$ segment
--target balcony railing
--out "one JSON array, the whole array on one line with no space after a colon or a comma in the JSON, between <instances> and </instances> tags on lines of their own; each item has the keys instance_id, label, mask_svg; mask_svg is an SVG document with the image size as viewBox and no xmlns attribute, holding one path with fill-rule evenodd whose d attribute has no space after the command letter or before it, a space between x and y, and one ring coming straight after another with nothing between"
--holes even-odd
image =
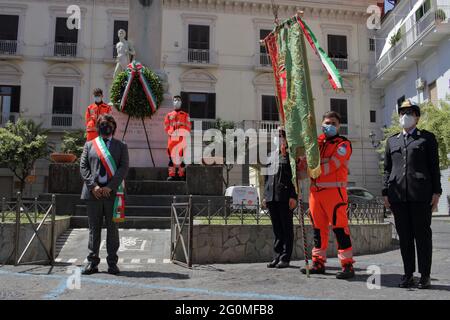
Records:
<instances>
[{"instance_id":1,"label":"balcony railing","mask_svg":"<svg viewBox=\"0 0 450 320\"><path fill-rule=\"evenodd\" d=\"M373 76L377 76L382 73L394 62L409 48L415 44L418 39L419 39L430 30L432 26L443 23L448 23L450 15L450 5L446 6L438 5L439 6L430 9L419 21L415 22L415 16L410 19L414 19L411 27L402 35L401 39L382 56L377 63L376 68L376 74Z\"/></svg>"},{"instance_id":2,"label":"balcony railing","mask_svg":"<svg viewBox=\"0 0 450 320\"><path fill-rule=\"evenodd\" d=\"M268 53L260 53L259 56L259 66L262 67L271 67L271 62L270 57Z\"/></svg>"},{"instance_id":3,"label":"balcony railing","mask_svg":"<svg viewBox=\"0 0 450 320\"><path fill-rule=\"evenodd\" d=\"M9 122L16 123L20 115L19 113L10 113L8 114L2 114L0 117L0 126L3 127Z\"/></svg>"},{"instance_id":4,"label":"balcony railing","mask_svg":"<svg viewBox=\"0 0 450 320\"><path fill-rule=\"evenodd\" d=\"M80 51L77 43L73 43L55 42L50 45L50 49L51 49L50 55L56 57L79 57L80 53L79 51Z\"/></svg>"},{"instance_id":5,"label":"balcony railing","mask_svg":"<svg viewBox=\"0 0 450 320\"><path fill-rule=\"evenodd\" d=\"M77 129L82 128L82 118L80 115L70 114L42 114L42 124L44 128L51 129Z\"/></svg>"},{"instance_id":6,"label":"balcony railing","mask_svg":"<svg viewBox=\"0 0 450 320\"><path fill-rule=\"evenodd\" d=\"M0 40L0 55L16 55L18 51L18 41L16 40Z\"/></svg>"},{"instance_id":7,"label":"balcony railing","mask_svg":"<svg viewBox=\"0 0 450 320\"><path fill-rule=\"evenodd\" d=\"M208 49L187 49L183 50L183 55L182 62L185 63L191 64L206 65L213 65L217 64L217 54L215 51Z\"/></svg>"},{"instance_id":8,"label":"balcony railing","mask_svg":"<svg viewBox=\"0 0 450 320\"><path fill-rule=\"evenodd\" d=\"M344 71L348 70L348 59L346 58L331 58L332 61L335 65L338 70Z\"/></svg>"}]
</instances>

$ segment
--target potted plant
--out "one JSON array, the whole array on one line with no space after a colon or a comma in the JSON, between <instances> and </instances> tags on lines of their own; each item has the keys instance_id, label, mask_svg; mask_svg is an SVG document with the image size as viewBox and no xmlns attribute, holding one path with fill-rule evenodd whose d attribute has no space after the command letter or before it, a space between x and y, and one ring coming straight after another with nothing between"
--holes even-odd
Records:
<instances>
[{"instance_id":1,"label":"potted plant","mask_svg":"<svg viewBox=\"0 0 450 320\"><path fill-rule=\"evenodd\" d=\"M85 132L81 130L70 132L65 132L62 139L61 149L61 153L52 153L50 156L53 161L59 163L72 163L79 159L82 153L83 149L86 139Z\"/></svg>"},{"instance_id":2,"label":"potted plant","mask_svg":"<svg viewBox=\"0 0 450 320\"><path fill-rule=\"evenodd\" d=\"M437 9L435 12L435 18L437 22L442 22L447 19L447 17L445 11L442 9Z\"/></svg>"},{"instance_id":3,"label":"potted plant","mask_svg":"<svg viewBox=\"0 0 450 320\"><path fill-rule=\"evenodd\" d=\"M390 43L391 47L393 47L401 40L402 36L402 33L400 28L396 33L392 35L390 39Z\"/></svg>"}]
</instances>

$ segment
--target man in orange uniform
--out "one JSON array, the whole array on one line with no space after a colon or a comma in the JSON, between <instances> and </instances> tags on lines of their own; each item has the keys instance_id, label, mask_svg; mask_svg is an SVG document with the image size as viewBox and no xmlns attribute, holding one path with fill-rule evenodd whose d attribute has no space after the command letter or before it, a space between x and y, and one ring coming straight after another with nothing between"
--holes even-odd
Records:
<instances>
[{"instance_id":1,"label":"man in orange uniform","mask_svg":"<svg viewBox=\"0 0 450 320\"><path fill-rule=\"evenodd\" d=\"M168 145L167 149L169 158L168 171L169 174L168 181L173 181L177 179L177 164L178 166L178 177L181 181L185 179L185 164L183 160L184 150L186 147L186 141L183 134L190 133L191 131L191 124L189 114L181 110L182 100L180 96L174 96L173 101L174 110L167 114L165 118L165 131L168 135Z\"/></svg>"},{"instance_id":2,"label":"man in orange uniform","mask_svg":"<svg viewBox=\"0 0 450 320\"><path fill-rule=\"evenodd\" d=\"M87 141L95 140L98 136L96 125L98 119L100 115L105 114L111 114L111 107L103 102L103 93L101 89L98 88L93 90L94 103L89 106L86 111L85 116L87 137Z\"/></svg>"},{"instance_id":3,"label":"man in orange uniform","mask_svg":"<svg viewBox=\"0 0 450 320\"><path fill-rule=\"evenodd\" d=\"M348 279L354 277L353 261L353 255L347 215L348 199L346 188L347 184L348 168L348 164L352 151L351 143L344 137L338 134L341 121L341 116L337 112L329 111L323 117L322 129L323 133L319 138L319 143L321 162L321 175L316 179L311 179L311 185L309 201L311 216L314 229L314 246L312 254L313 266L310 272L313 274L321 274L325 273L326 252L328 245L329 225L331 225L336 236L338 247L338 256L343 270L335 275L339 279ZM302 273L306 273L306 269L302 269Z\"/></svg>"}]
</instances>

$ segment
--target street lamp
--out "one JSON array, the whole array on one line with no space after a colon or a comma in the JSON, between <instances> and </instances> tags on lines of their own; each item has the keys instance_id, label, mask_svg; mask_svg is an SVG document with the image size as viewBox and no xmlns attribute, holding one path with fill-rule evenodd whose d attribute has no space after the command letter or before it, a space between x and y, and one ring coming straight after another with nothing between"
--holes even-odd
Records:
<instances>
[{"instance_id":1,"label":"street lamp","mask_svg":"<svg viewBox=\"0 0 450 320\"><path fill-rule=\"evenodd\" d=\"M376 141L376 135L372 130L369 135L370 140L371 138L371 143L373 147L374 149L375 147L375 149L379 147L381 143L380 141Z\"/></svg>"}]
</instances>

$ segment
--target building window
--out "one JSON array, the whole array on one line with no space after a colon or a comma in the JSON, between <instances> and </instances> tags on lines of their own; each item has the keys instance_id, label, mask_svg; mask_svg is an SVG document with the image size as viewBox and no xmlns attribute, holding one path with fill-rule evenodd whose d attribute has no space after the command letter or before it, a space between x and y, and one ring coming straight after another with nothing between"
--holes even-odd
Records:
<instances>
[{"instance_id":1,"label":"building window","mask_svg":"<svg viewBox=\"0 0 450 320\"><path fill-rule=\"evenodd\" d=\"M265 121L279 121L279 117L277 105L275 96L263 95L262 98L262 120Z\"/></svg>"},{"instance_id":2,"label":"building window","mask_svg":"<svg viewBox=\"0 0 450 320\"><path fill-rule=\"evenodd\" d=\"M328 35L328 50L329 56L339 70L348 70L348 60L347 41L347 37L342 35Z\"/></svg>"},{"instance_id":3,"label":"building window","mask_svg":"<svg viewBox=\"0 0 450 320\"><path fill-rule=\"evenodd\" d=\"M348 134L348 104L346 99L331 99L330 102L330 110L334 111L339 113L341 117L341 125L340 132L343 136Z\"/></svg>"},{"instance_id":4,"label":"building window","mask_svg":"<svg viewBox=\"0 0 450 320\"><path fill-rule=\"evenodd\" d=\"M1 114L0 123L2 125L10 121L15 122L16 118L15 114L20 113L20 98L21 86L0 86L0 116Z\"/></svg>"},{"instance_id":5,"label":"building window","mask_svg":"<svg viewBox=\"0 0 450 320\"><path fill-rule=\"evenodd\" d=\"M397 106L400 107L401 107L401 106L406 99L405 95L404 95L398 99L397 102Z\"/></svg>"},{"instance_id":6,"label":"building window","mask_svg":"<svg viewBox=\"0 0 450 320\"><path fill-rule=\"evenodd\" d=\"M373 38L369 38L369 51L374 52L375 50L375 39Z\"/></svg>"},{"instance_id":7,"label":"building window","mask_svg":"<svg viewBox=\"0 0 450 320\"><path fill-rule=\"evenodd\" d=\"M376 123L376 112L375 110L371 110L370 113L370 122L372 123Z\"/></svg>"},{"instance_id":8,"label":"building window","mask_svg":"<svg viewBox=\"0 0 450 320\"><path fill-rule=\"evenodd\" d=\"M126 31L127 35L124 39L128 40L128 21L120 20L115 20L114 23L113 45L113 57L116 58L117 58L117 53L116 44L119 42L118 31L122 29Z\"/></svg>"},{"instance_id":9,"label":"building window","mask_svg":"<svg viewBox=\"0 0 450 320\"><path fill-rule=\"evenodd\" d=\"M189 25L188 38L188 62L209 63L210 59L210 27L205 25Z\"/></svg>"},{"instance_id":10,"label":"building window","mask_svg":"<svg viewBox=\"0 0 450 320\"><path fill-rule=\"evenodd\" d=\"M264 45L260 45L260 65L263 66L270 66L271 64L270 58L267 51L266 47ZM263 29L261 29L260 32L260 36L259 40L264 40L271 32L271 30Z\"/></svg>"},{"instance_id":11,"label":"building window","mask_svg":"<svg viewBox=\"0 0 450 320\"><path fill-rule=\"evenodd\" d=\"M52 114L53 112L52 121L52 127L71 127L72 125L73 100L74 94L74 87L54 87L53 94L53 99Z\"/></svg>"},{"instance_id":12,"label":"building window","mask_svg":"<svg viewBox=\"0 0 450 320\"><path fill-rule=\"evenodd\" d=\"M415 13L416 18L416 22L420 20L431 8L431 0L425 0L425 1L419 8Z\"/></svg>"},{"instance_id":13,"label":"building window","mask_svg":"<svg viewBox=\"0 0 450 320\"><path fill-rule=\"evenodd\" d=\"M61 17L56 17L55 41L54 52L54 56L68 56L77 57L78 30L75 28L71 30L67 28L67 18Z\"/></svg>"},{"instance_id":14,"label":"building window","mask_svg":"<svg viewBox=\"0 0 450 320\"><path fill-rule=\"evenodd\" d=\"M190 117L196 119L216 119L216 93L208 93L186 92L182 92L181 94L183 102L182 109L188 113L189 113Z\"/></svg>"},{"instance_id":15,"label":"building window","mask_svg":"<svg viewBox=\"0 0 450 320\"><path fill-rule=\"evenodd\" d=\"M19 22L19 16L15 15L0 15L0 54L13 55L17 53L17 45Z\"/></svg>"}]
</instances>

